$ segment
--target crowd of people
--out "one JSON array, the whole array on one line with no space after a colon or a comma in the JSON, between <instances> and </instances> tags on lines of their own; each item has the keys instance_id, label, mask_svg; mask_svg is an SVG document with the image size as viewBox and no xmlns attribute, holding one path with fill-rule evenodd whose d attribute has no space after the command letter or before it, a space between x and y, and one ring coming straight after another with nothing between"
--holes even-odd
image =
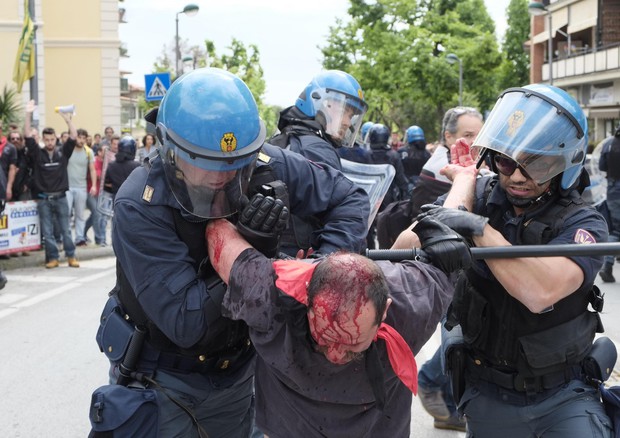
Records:
<instances>
[{"instance_id":1,"label":"crowd of people","mask_svg":"<svg viewBox=\"0 0 620 438\"><path fill-rule=\"evenodd\" d=\"M147 135L142 140L143 147L137 148L138 142L128 135L119 137L109 125L104 130L104 138L99 133L92 136L84 129L75 127L72 113L59 112L68 128L58 135L52 127L46 127L41 132L32 126L31 119L36 106L32 101L26 105L25 123L22 128L15 124L8 125L8 134L4 136L4 127L0 125L0 190L3 202L36 200L39 218L42 248L45 252L45 267L51 269L60 266L60 253L64 250L68 266L78 268L79 264L77 254L78 248L93 242L99 246L107 246L107 225L112 212L101 208L99 195L106 192L112 198L131 170L137 167L154 145L154 135ZM10 257L30 256L29 251L11 251ZM0 272L0 289L6 284L6 277ZM92 239L87 233L92 228Z\"/></svg>"},{"instance_id":2,"label":"crowd of people","mask_svg":"<svg viewBox=\"0 0 620 438\"><path fill-rule=\"evenodd\" d=\"M608 241L608 226L602 215L580 197L588 182L584 166L588 144L588 123L582 110L568 93L549 85L506 89L485 121L476 108L454 107L444 114L438 143L428 143L422 128L413 124L399 137L385 123L363 122L369 107L357 79L342 71L323 71L311 79L292 106L281 111L277 134L269 139L250 90L237 76L214 67L191 71L173 83L158 108L145 116L151 137L144 139L145 150L134 164L135 146L118 142L115 164L123 184L105 176L103 186L113 183L112 241L117 259L117 282L104 308L96 340L110 363L110 383L94 391L90 408L91 436L340 437L410 436L412 394L417 394L437 427L467 431L469 437L523 436L612 437L613 425L603 406L598 387L615 363L615 347L593 341L601 330L602 296L593 284L604 258L590 255L473 260L470 247L592 243ZM376 224L380 247L423 249L426 258L399 262L373 261L361 254L376 243L368 193L342 173L343 160L394 166L396 172ZM415 356L442 322L442 348L418 371ZM69 136L63 148L75 150L77 135L68 118ZM393 205L403 205L403 222L391 221ZM105 135L112 147L113 131Z\"/></svg>"}]
</instances>

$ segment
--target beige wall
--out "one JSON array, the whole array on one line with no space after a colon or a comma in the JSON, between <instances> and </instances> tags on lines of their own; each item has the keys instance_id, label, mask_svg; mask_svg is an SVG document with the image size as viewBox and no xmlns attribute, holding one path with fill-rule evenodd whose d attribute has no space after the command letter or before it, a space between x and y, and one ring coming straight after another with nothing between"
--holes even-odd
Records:
<instances>
[{"instance_id":1,"label":"beige wall","mask_svg":"<svg viewBox=\"0 0 620 438\"><path fill-rule=\"evenodd\" d=\"M100 85L101 77L95 73L101 71L101 57L100 50L89 48L45 48L46 72L51 72L46 76L45 87L46 102L45 107L47 116L45 125L50 125L58 131L66 130L66 124L60 116L54 113L54 107L62 105L75 104L77 113L73 119L76 127L87 129L90 133L101 132L102 108L102 99ZM72 59L80 61L67 62ZM81 66L89 66L83 70Z\"/></svg>"},{"instance_id":2,"label":"beige wall","mask_svg":"<svg viewBox=\"0 0 620 438\"><path fill-rule=\"evenodd\" d=\"M118 0L90 0L86 1L64 0L35 0L35 22L39 27L37 33L37 71L39 92L38 96L40 127L51 126L58 132L65 130L66 126L62 118L54 113L54 107L59 105L76 104L76 114L74 119L76 126L86 129L91 133L102 132L105 125L113 126L116 131L120 131L120 76L119 69ZM23 20L23 0L1 0L0 17L0 51L7 62L0 63L0 89L6 84L14 89L15 85L12 79L13 66ZM29 87L26 83L21 94L24 103L30 98Z\"/></svg>"}]
</instances>

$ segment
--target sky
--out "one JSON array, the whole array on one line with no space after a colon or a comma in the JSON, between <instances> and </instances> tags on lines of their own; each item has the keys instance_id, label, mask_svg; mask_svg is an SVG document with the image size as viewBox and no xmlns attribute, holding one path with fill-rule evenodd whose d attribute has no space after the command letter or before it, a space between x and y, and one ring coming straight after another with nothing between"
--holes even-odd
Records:
<instances>
[{"instance_id":1,"label":"sky","mask_svg":"<svg viewBox=\"0 0 620 438\"><path fill-rule=\"evenodd\" d=\"M284 107L292 105L299 94L315 74L321 70L321 53L318 47L326 44L329 28L335 24L336 17L346 19L349 0L313 0L309 2L296 0L189 0L200 7L198 14L191 17L178 13L180 39L185 40L191 45L203 45L205 38L214 41L217 54L228 53L227 48L234 37L248 46L255 43L258 47L267 87L264 99L266 103ZM163 46L172 44L175 36L175 15L189 3L183 0L128 0L119 4L126 9L125 19L128 23L119 25L120 38L128 50L129 58L121 58L120 67L122 71L131 71L128 77L131 84L144 87L144 75L152 73L153 62L161 55ZM488 12L496 23L496 32L500 38L506 30L505 11L510 0L485 0Z\"/></svg>"}]
</instances>

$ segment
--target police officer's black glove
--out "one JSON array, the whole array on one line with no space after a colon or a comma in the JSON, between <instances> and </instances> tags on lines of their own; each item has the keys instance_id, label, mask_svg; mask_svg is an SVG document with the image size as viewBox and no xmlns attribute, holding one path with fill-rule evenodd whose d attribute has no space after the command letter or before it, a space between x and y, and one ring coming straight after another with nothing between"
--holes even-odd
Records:
<instances>
[{"instance_id":1,"label":"police officer's black glove","mask_svg":"<svg viewBox=\"0 0 620 438\"><path fill-rule=\"evenodd\" d=\"M275 257L278 252L280 237L288 222L289 213L288 209L281 200L258 193L254 195L241 211L237 225L237 228L240 233L252 246L268 257Z\"/></svg>"},{"instance_id":2,"label":"police officer's black glove","mask_svg":"<svg viewBox=\"0 0 620 438\"><path fill-rule=\"evenodd\" d=\"M447 208L430 204L421 206L422 213L415 219L418 221L426 217L432 218L442 223L463 236L469 238L473 236L482 236L484 228L488 221L488 218L468 212L460 208Z\"/></svg>"},{"instance_id":3,"label":"police officer's black glove","mask_svg":"<svg viewBox=\"0 0 620 438\"><path fill-rule=\"evenodd\" d=\"M422 245L422 249L431 260L431 263L446 273L450 273L462 269L466 269L470 267L472 263L471 253L468 246L463 237L445 225L431 217L424 217L417 222L413 229L418 236Z\"/></svg>"}]
</instances>

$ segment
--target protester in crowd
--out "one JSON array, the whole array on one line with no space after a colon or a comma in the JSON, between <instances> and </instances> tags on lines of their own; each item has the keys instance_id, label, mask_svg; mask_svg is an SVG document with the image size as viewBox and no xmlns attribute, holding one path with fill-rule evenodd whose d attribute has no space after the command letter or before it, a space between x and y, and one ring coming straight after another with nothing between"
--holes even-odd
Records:
<instances>
[{"instance_id":1,"label":"protester in crowd","mask_svg":"<svg viewBox=\"0 0 620 438\"><path fill-rule=\"evenodd\" d=\"M69 133L66 131L62 131L58 139L58 145L63 145L69 137Z\"/></svg>"},{"instance_id":2,"label":"protester in crowd","mask_svg":"<svg viewBox=\"0 0 620 438\"><path fill-rule=\"evenodd\" d=\"M13 188L17 171L17 148L10 140L10 134L9 139L1 149L0 154L0 164L7 179L7 182L5 186L6 193L4 198L7 202L13 200Z\"/></svg>"},{"instance_id":3,"label":"protester in crowd","mask_svg":"<svg viewBox=\"0 0 620 438\"><path fill-rule=\"evenodd\" d=\"M9 142L15 146L17 153L16 165L17 169L12 190L13 200L18 201L30 200L31 198L30 186L31 182L31 167L27 157L27 153L24 140L20 132L16 130L9 133Z\"/></svg>"},{"instance_id":4,"label":"protester in crowd","mask_svg":"<svg viewBox=\"0 0 620 438\"><path fill-rule=\"evenodd\" d=\"M143 163L145 158L149 155L154 148L156 143L155 136L151 134L146 134L142 139L142 145L137 151L136 159L139 163Z\"/></svg>"},{"instance_id":5,"label":"protester in crowd","mask_svg":"<svg viewBox=\"0 0 620 438\"><path fill-rule=\"evenodd\" d=\"M94 161L94 165L96 177L95 185L93 185L90 178L88 179L87 192L88 190L87 207L90 212L90 214L85 223L84 233L85 241L90 241L87 235L90 228L93 227L95 245L106 247L106 230L101 228L102 225L99 211L97 207L103 164L104 148L97 146L93 147Z\"/></svg>"},{"instance_id":6,"label":"protester in crowd","mask_svg":"<svg viewBox=\"0 0 620 438\"><path fill-rule=\"evenodd\" d=\"M104 136L102 140L101 138L100 144L103 146L107 146L109 147L112 141L112 139L114 135L114 130L111 126L107 126L104 130Z\"/></svg>"},{"instance_id":7,"label":"protester in crowd","mask_svg":"<svg viewBox=\"0 0 620 438\"><path fill-rule=\"evenodd\" d=\"M93 143L91 148L100 147L101 145L101 136L99 133L95 133L93 137Z\"/></svg>"},{"instance_id":8,"label":"protester in crowd","mask_svg":"<svg viewBox=\"0 0 620 438\"><path fill-rule=\"evenodd\" d=\"M103 162L101 174L101 178L99 188L98 202L99 220L99 227L105 240L100 244L103 246L107 245L107 238L106 238L108 223L112 214L112 208L109 200L106 200L106 196L104 186L105 177L110 163L114 162L118 148L118 144L121 138L117 135L112 133L110 143L106 146L102 146L103 152Z\"/></svg>"},{"instance_id":9,"label":"protester in crowd","mask_svg":"<svg viewBox=\"0 0 620 438\"><path fill-rule=\"evenodd\" d=\"M44 148L40 148L31 136L31 117L36 107L32 99L26 106L26 113L24 131L27 151L33 167L33 183L32 190L33 198L37 200L37 205L46 255L46 268L51 269L59 266L59 251L53 233L53 226L54 218L57 218L63 240L63 245L68 265L76 268L80 266L75 253L75 245L71 237L71 231L69 225L69 209L65 194L69 188L67 170L68 162L73 152L77 139L77 132L73 124L71 113L59 113L66 123L69 130L69 137L66 143L61 146L56 146L56 135L54 129L50 127L43 129Z\"/></svg>"},{"instance_id":10,"label":"protester in crowd","mask_svg":"<svg viewBox=\"0 0 620 438\"><path fill-rule=\"evenodd\" d=\"M94 155L92 149L85 143L88 135L87 131L83 129L77 129L77 141L74 149L68 162L67 170L69 185L69 189L67 192L67 200L69 207L69 212L73 211L75 234L74 242L76 246L86 246L85 226L86 216L86 210L88 195L92 196L95 191L94 185L96 181L96 174L94 166ZM87 189L89 179L91 184L90 193Z\"/></svg>"},{"instance_id":11,"label":"protester in crowd","mask_svg":"<svg viewBox=\"0 0 620 438\"><path fill-rule=\"evenodd\" d=\"M0 217L4 212L6 200L4 199L6 191L7 178L3 170L0 166ZM0 269L0 290L4 288L8 281L8 279Z\"/></svg>"}]
</instances>

